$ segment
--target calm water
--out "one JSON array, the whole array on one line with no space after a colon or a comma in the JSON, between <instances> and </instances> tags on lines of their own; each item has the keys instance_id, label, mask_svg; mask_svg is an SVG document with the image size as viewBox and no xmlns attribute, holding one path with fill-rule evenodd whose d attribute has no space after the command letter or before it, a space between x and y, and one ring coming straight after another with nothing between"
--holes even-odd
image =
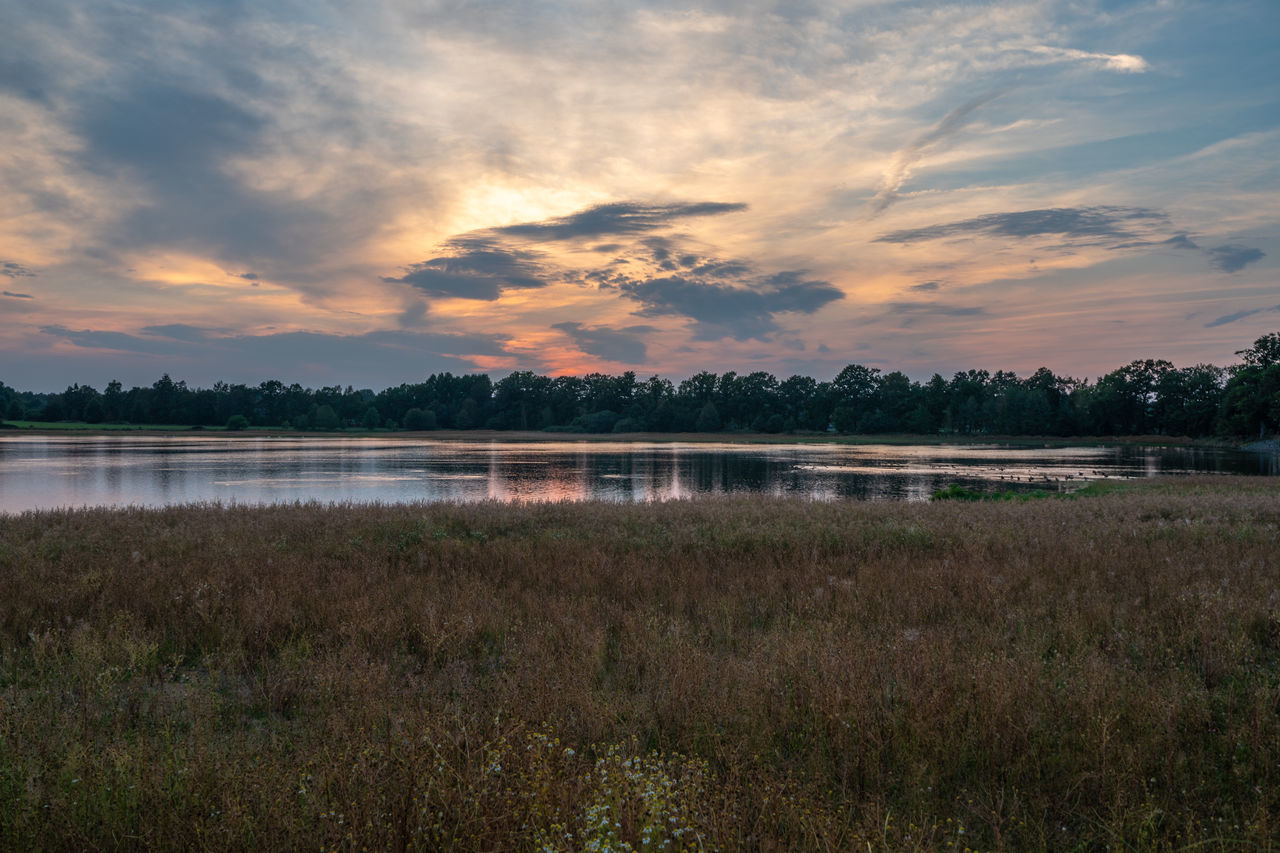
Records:
<instances>
[{"instance_id":1,"label":"calm water","mask_svg":"<svg viewBox=\"0 0 1280 853\"><path fill-rule=\"evenodd\" d=\"M92 438L0 437L0 513L66 506L161 505L211 501L253 503L306 501L349 502L585 500L642 501L728 493L761 493L823 499L922 500L951 482L977 487L1071 490L1090 480L1204 472L1277 474L1277 459L1245 452L1198 448L1015 448L998 446L738 445L723 443L529 443L297 438L125 437Z\"/></svg>"}]
</instances>

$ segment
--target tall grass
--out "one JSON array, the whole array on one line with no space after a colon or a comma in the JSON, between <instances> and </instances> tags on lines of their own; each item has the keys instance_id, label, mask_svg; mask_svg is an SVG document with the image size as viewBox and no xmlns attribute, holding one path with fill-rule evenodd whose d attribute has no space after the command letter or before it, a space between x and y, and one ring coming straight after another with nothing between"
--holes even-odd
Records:
<instances>
[{"instance_id":1,"label":"tall grass","mask_svg":"<svg viewBox=\"0 0 1280 853\"><path fill-rule=\"evenodd\" d=\"M1074 500L912 504L807 503L758 497L649 504L209 507L28 513L0 520L0 847L7 849L722 849L1275 849L1280 831L1280 490L1274 480L1223 478L1164 483Z\"/></svg>"}]
</instances>

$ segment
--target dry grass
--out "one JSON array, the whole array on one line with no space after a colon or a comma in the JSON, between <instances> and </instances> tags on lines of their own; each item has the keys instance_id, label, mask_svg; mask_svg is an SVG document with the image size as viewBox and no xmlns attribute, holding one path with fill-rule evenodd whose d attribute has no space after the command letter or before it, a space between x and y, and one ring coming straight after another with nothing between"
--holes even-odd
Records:
<instances>
[{"instance_id":1,"label":"dry grass","mask_svg":"<svg viewBox=\"0 0 1280 853\"><path fill-rule=\"evenodd\" d=\"M966 504L819 504L757 498L638 505L296 507L44 512L0 519L0 847L7 849L229 848L718 849L1273 849L1280 834L1280 491L1275 480L1221 479L1171 482L1072 500Z\"/></svg>"}]
</instances>

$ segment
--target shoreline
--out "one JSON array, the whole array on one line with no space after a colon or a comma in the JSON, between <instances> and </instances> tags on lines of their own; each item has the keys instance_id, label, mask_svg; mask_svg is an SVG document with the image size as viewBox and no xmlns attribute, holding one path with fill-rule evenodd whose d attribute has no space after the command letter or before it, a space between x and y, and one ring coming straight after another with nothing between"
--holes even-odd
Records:
<instances>
[{"instance_id":1,"label":"shoreline","mask_svg":"<svg viewBox=\"0 0 1280 853\"><path fill-rule=\"evenodd\" d=\"M942 446L998 446L1056 448L1098 446L1150 446L1236 449L1267 453L1280 452L1280 440L1255 441L1245 444L1219 439L1152 435L1110 436L926 435L896 433L890 434L846 435L826 433L587 433L499 430L368 431L364 430L308 431L273 429L250 429L230 431L220 427L91 426L45 427L16 427L5 425L0 428L0 438L26 436L96 438L129 436L172 437L331 439L495 443L689 443L767 445L822 444L843 445Z\"/></svg>"}]
</instances>

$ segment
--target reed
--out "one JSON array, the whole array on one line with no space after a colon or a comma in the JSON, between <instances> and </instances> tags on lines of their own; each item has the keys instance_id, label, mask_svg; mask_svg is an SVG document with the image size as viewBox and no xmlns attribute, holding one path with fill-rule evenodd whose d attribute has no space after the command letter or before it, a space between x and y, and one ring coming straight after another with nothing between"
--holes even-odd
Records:
<instances>
[{"instance_id":1,"label":"reed","mask_svg":"<svg viewBox=\"0 0 1280 853\"><path fill-rule=\"evenodd\" d=\"M1275 849L1280 832L1280 489L1274 479L1203 478L1156 482L1075 499L894 504L816 503L757 497L632 504L199 507L25 513L0 519L0 848L9 849L802 849Z\"/></svg>"}]
</instances>

